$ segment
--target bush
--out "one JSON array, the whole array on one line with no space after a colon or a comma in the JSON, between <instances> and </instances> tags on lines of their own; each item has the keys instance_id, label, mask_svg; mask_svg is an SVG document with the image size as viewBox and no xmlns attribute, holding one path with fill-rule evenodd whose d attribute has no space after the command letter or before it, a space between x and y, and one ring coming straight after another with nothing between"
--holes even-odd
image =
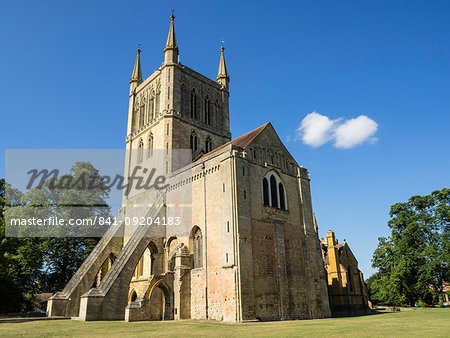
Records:
<instances>
[{"instance_id":1,"label":"bush","mask_svg":"<svg viewBox=\"0 0 450 338\"><path fill-rule=\"evenodd\" d=\"M426 303L422 301L418 301L416 304L416 307L424 307L422 308L426 307L427 304Z\"/></svg>"}]
</instances>

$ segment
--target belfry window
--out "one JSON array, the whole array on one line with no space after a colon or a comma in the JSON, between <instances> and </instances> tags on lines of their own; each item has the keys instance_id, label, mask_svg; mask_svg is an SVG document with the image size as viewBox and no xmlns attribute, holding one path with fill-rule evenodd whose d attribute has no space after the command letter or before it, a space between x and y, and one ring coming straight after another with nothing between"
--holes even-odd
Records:
<instances>
[{"instance_id":1,"label":"belfry window","mask_svg":"<svg viewBox=\"0 0 450 338\"><path fill-rule=\"evenodd\" d=\"M204 115L205 120L205 124L210 125L211 123L211 103L209 99L209 97L206 97L204 103L204 107L205 117Z\"/></svg>"},{"instance_id":2,"label":"belfry window","mask_svg":"<svg viewBox=\"0 0 450 338\"><path fill-rule=\"evenodd\" d=\"M139 128L142 128L145 123L144 124L145 112L145 106L143 105L141 105L139 112Z\"/></svg>"},{"instance_id":3,"label":"belfry window","mask_svg":"<svg viewBox=\"0 0 450 338\"><path fill-rule=\"evenodd\" d=\"M153 121L154 117L155 107L155 97L154 97L155 95L153 91L152 96L150 100L150 105L149 110L150 108L149 118L150 122Z\"/></svg>"},{"instance_id":4,"label":"belfry window","mask_svg":"<svg viewBox=\"0 0 450 338\"><path fill-rule=\"evenodd\" d=\"M190 108L190 115L192 119L198 119L198 97L194 88L191 93Z\"/></svg>"},{"instance_id":5,"label":"belfry window","mask_svg":"<svg viewBox=\"0 0 450 338\"><path fill-rule=\"evenodd\" d=\"M162 88L158 87L156 92L155 101L155 116L156 118L159 114L160 108L160 99L161 89Z\"/></svg>"},{"instance_id":6,"label":"belfry window","mask_svg":"<svg viewBox=\"0 0 450 338\"><path fill-rule=\"evenodd\" d=\"M214 112L215 116L214 117L215 121L214 122L216 126L221 127L221 121L222 117L221 114L221 110L220 105L218 100L217 99L214 105Z\"/></svg>"},{"instance_id":7,"label":"belfry window","mask_svg":"<svg viewBox=\"0 0 450 338\"><path fill-rule=\"evenodd\" d=\"M193 155L197 150L198 145L197 136L195 132L196 131L193 131L190 136L190 148Z\"/></svg>"},{"instance_id":8,"label":"belfry window","mask_svg":"<svg viewBox=\"0 0 450 338\"><path fill-rule=\"evenodd\" d=\"M286 194L284 186L279 176L273 171L271 171L263 178L262 185L262 202L264 206L269 206L283 210L287 210L287 205Z\"/></svg>"},{"instance_id":9,"label":"belfry window","mask_svg":"<svg viewBox=\"0 0 450 338\"><path fill-rule=\"evenodd\" d=\"M212 149L212 142L210 137L208 137L205 142L205 152L207 153L211 151Z\"/></svg>"}]
</instances>

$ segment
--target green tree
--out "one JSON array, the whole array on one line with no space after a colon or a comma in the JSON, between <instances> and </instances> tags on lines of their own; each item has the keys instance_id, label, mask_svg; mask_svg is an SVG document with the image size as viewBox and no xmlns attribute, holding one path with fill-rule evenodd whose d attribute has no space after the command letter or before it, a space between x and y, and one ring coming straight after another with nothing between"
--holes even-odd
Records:
<instances>
[{"instance_id":1,"label":"green tree","mask_svg":"<svg viewBox=\"0 0 450 338\"><path fill-rule=\"evenodd\" d=\"M430 300L430 285L437 299L441 299L443 295L443 282L449 280L450 274L450 189L445 188L440 191L435 191L425 196L413 196L405 203L398 203L392 206L390 212L391 220L387 223L392 232L388 238L380 237L378 246L374 253L372 260L373 267L378 269L378 272L368 279L369 291L374 302L390 305L401 306L407 305L412 306L419 300Z\"/></svg>"},{"instance_id":2,"label":"green tree","mask_svg":"<svg viewBox=\"0 0 450 338\"><path fill-rule=\"evenodd\" d=\"M93 220L97 217L110 217L110 209L106 202L109 195L110 189L105 187L102 183L102 178L92 164L88 162L76 162L71 168L69 173L60 177L54 183L50 178L40 189L34 188L28 191L21 199L22 204L32 207L41 204L44 200L51 212L48 216L54 216L65 220L66 225L69 219L86 220ZM44 239L42 244L45 274L40 280L40 288L48 292L60 291L67 283L98 242L98 238L78 237L82 234L101 234L106 230L104 225L86 223L87 225L54 227L51 231L55 237L49 237ZM95 183L92 188L86 188L91 180ZM60 187L65 184L65 188L51 189L52 186ZM47 208L42 208L45 215Z\"/></svg>"},{"instance_id":3,"label":"green tree","mask_svg":"<svg viewBox=\"0 0 450 338\"><path fill-rule=\"evenodd\" d=\"M38 290L38 282L42 275L42 265L43 261L42 254L42 239L36 238L27 238L5 237L5 222L4 215L6 203L5 200L5 191L7 188L4 179L0 179L0 207L1 211L0 224L0 232L1 236L0 245L0 296L2 300L0 303L0 313L21 311L29 307L32 297ZM17 203L20 199L22 195L18 190L12 190L11 195L12 201Z\"/></svg>"},{"instance_id":4,"label":"green tree","mask_svg":"<svg viewBox=\"0 0 450 338\"><path fill-rule=\"evenodd\" d=\"M0 275L0 313L23 310L27 303L27 295L29 300L36 294L42 292L53 292L61 290L67 283L97 243L99 238L77 237L81 234L95 233L100 235L105 229L105 225L93 224L66 227L35 228L24 225L12 230L17 231L18 237L5 237L5 212L9 212L7 216L27 219L37 215L42 218L53 216L64 220L73 219L93 220L97 217L110 217L110 209L106 202L110 191L102 183L102 178L91 164L87 162L76 162L72 167L69 173L60 177L53 181L49 179L40 187L33 188L24 194L0 181L1 209ZM86 189L87 180L95 180L94 188ZM55 189L51 188L63 183L72 182L63 189ZM40 230L47 237L25 237L39 234ZM5 192L8 197L7 203L13 208L5 208Z\"/></svg>"}]
</instances>

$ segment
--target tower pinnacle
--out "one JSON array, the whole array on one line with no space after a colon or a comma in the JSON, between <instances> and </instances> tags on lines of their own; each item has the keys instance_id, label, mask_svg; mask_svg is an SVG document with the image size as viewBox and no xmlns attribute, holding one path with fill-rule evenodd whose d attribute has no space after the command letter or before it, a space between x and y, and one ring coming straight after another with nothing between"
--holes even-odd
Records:
<instances>
[{"instance_id":1,"label":"tower pinnacle","mask_svg":"<svg viewBox=\"0 0 450 338\"><path fill-rule=\"evenodd\" d=\"M132 74L130 80L130 95L134 90L134 89L142 83L142 75L140 61L140 56L141 50L139 47L137 50L137 55L135 63Z\"/></svg>"},{"instance_id":2,"label":"tower pinnacle","mask_svg":"<svg viewBox=\"0 0 450 338\"><path fill-rule=\"evenodd\" d=\"M136 52L137 52L137 55L134 67L130 81L130 83L133 82L137 82L138 84L139 85L142 81L142 75L140 61L140 56L141 50L139 47Z\"/></svg>"},{"instance_id":3,"label":"tower pinnacle","mask_svg":"<svg viewBox=\"0 0 450 338\"><path fill-rule=\"evenodd\" d=\"M223 86L227 88L228 88L229 78L226 65L224 54L224 50L223 43L221 47L220 46L221 55L220 59L219 68L217 79L217 82L221 84Z\"/></svg>"},{"instance_id":4,"label":"tower pinnacle","mask_svg":"<svg viewBox=\"0 0 450 338\"><path fill-rule=\"evenodd\" d=\"M175 33L174 22L175 17L173 13L173 11L171 17L170 15L171 22L166 44L164 50L165 58L165 62L166 64L171 63L178 63L178 59L179 51L177 45Z\"/></svg>"}]
</instances>

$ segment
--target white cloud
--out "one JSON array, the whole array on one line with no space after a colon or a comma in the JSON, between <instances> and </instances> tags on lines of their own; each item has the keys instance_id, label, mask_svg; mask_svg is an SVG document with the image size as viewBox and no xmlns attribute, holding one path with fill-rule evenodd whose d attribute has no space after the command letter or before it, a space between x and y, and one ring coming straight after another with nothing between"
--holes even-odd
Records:
<instances>
[{"instance_id":1,"label":"white cloud","mask_svg":"<svg viewBox=\"0 0 450 338\"><path fill-rule=\"evenodd\" d=\"M332 131L335 121L330 120L327 116L322 115L315 112L312 112L305 117L302 121L300 125L297 130L297 134L301 137L302 141L306 144L316 147L320 146L332 139Z\"/></svg>"},{"instance_id":2,"label":"white cloud","mask_svg":"<svg viewBox=\"0 0 450 338\"><path fill-rule=\"evenodd\" d=\"M334 146L338 148L348 149L356 146L370 139L376 132L378 128L378 124L373 120L364 115L361 115L356 118L346 121L337 127L335 133L335 141ZM372 138L371 141L376 141L377 139Z\"/></svg>"},{"instance_id":3,"label":"white cloud","mask_svg":"<svg viewBox=\"0 0 450 338\"><path fill-rule=\"evenodd\" d=\"M334 142L334 146L337 148L347 149L352 148L367 141L371 144L375 144L378 140L374 135L378 129L378 125L375 121L364 115L345 121L341 119L332 120L324 115L313 112L305 117L296 131L298 136L304 143L314 147L318 147L330 141Z\"/></svg>"}]
</instances>

